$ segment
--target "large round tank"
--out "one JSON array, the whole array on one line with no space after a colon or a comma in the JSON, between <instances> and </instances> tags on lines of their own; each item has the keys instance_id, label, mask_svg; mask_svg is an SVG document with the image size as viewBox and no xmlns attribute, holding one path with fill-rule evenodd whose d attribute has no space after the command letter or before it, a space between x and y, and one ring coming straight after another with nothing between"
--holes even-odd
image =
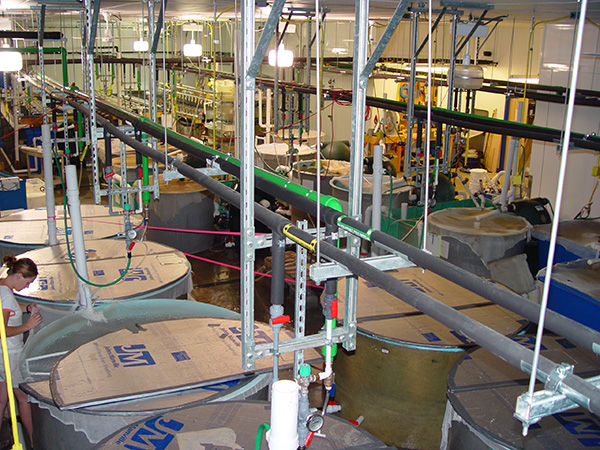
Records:
<instances>
[{"instance_id":1,"label":"large round tank","mask_svg":"<svg viewBox=\"0 0 600 450\"><path fill-rule=\"evenodd\" d=\"M582 258L598 258L600 255L600 222L593 220L575 220L571 221L564 221L559 223L557 239L553 263L558 263L571 261ZM546 267L550 241L552 224L545 224L543 225L535 225L533 231L532 236L538 240L539 262L539 268Z\"/></svg>"},{"instance_id":2,"label":"large round tank","mask_svg":"<svg viewBox=\"0 0 600 450\"><path fill-rule=\"evenodd\" d=\"M45 208L29 209L13 213L0 219L0 257L10 254L17 255L27 251L48 246L47 212ZM82 224L84 234L87 239L102 239L114 237L123 230L123 221L121 216L111 216L108 206L96 205L81 205ZM61 205L56 207L57 239L59 243L65 243L64 207ZM132 215L132 225L137 226L141 223L141 215ZM67 230L71 229L70 217L67 215Z\"/></svg>"},{"instance_id":3,"label":"large round tank","mask_svg":"<svg viewBox=\"0 0 600 450\"><path fill-rule=\"evenodd\" d=\"M125 241L119 239L85 240L89 281L105 287L90 287L96 303L111 303L119 300L149 298L175 298L187 296L191 289L191 267L186 257L179 251L163 245L148 241L135 245L132 250L129 269L123 278L117 284L110 284L119 278L127 266L128 260L125 250ZM15 293L18 300L27 303L35 302L39 304L45 324L70 313L76 301L79 291L78 279L71 266L66 244L57 245L29 251L18 256L31 258L37 264L39 275L27 288ZM6 269L0 269L0 275ZM71 253L73 249L71 241Z\"/></svg>"},{"instance_id":4,"label":"large round tank","mask_svg":"<svg viewBox=\"0 0 600 450\"><path fill-rule=\"evenodd\" d=\"M146 233L149 239L189 253L196 253L207 249L213 244L213 235L202 231L213 231L214 219L214 194L189 179L183 179L171 180L168 184L161 178L159 183L160 199L151 201L149 211L149 227ZM188 232L183 230L192 230Z\"/></svg>"},{"instance_id":5,"label":"large round tank","mask_svg":"<svg viewBox=\"0 0 600 450\"><path fill-rule=\"evenodd\" d=\"M278 166L289 166L291 161L290 156L290 146L284 142L271 142L273 143L262 144L255 146L258 153L255 153L255 165L260 168L272 170L276 170ZM307 145L299 145L294 147L294 161L298 161L314 159L316 155L316 149Z\"/></svg>"},{"instance_id":6,"label":"large round tank","mask_svg":"<svg viewBox=\"0 0 600 450\"><path fill-rule=\"evenodd\" d=\"M515 278L524 272L531 279L525 261L511 260L509 266L505 267L497 262L522 254L531 232L531 226L524 218L510 214L504 214L496 210L485 210L477 208L449 208L432 213L429 217L429 225L427 247L433 254L473 273L497 280L516 290L521 291L517 286L511 285L511 278ZM513 271L511 276L501 275L512 267L518 269L518 273ZM491 263L496 263L492 269ZM522 283L528 286L532 284L532 280L530 284Z\"/></svg>"},{"instance_id":7,"label":"large round tank","mask_svg":"<svg viewBox=\"0 0 600 450\"><path fill-rule=\"evenodd\" d=\"M600 261L583 259L565 263L557 264L553 266L551 283L548 296L548 308L600 332L600 324L598 320L600 313ZM539 281L546 282L546 267L537 274Z\"/></svg>"},{"instance_id":8,"label":"large round tank","mask_svg":"<svg viewBox=\"0 0 600 450\"><path fill-rule=\"evenodd\" d=\"M409 195L412 191L413 187L407 184L403 178L394 178L384 177L382 183L382 208L388 208L395 209L400 208L402 203L407 203L409 199ZM335 177L330 180L331 189L332 189L331 195L339 199L344 212L348 213L349 186L350 182L349 174L345 176ZM365 222L370 219L365 217L366 210L373 202L372 191L373 193L373 175L363 175L362 179L363 183L362 190L362 221Z\"/></svg>"},{"instance_id":9,"label":"large round tank","mask_svg":"<svg viewBox=\"0 0 600 450\"><path fill-rule=\"evenodd\" d=\"M359 279L357 313L358 328L356 350L351 353L339 351L334 364L337 388L336 398L342 406L341 416L350 419L363 415L364 419L362 426L387 444L406 449L430 450L439 449L446 398L446 379L452 364L474 344L458 333L449 329L384 291ZM428 271L416 267L393 270L390 274L504 335L514 334L523 327L520 317ZM339 283L340 299L344 296L345 287ZM340 304L339 311L344 311Z\"/></svg>"},{"instance_id":10,"label":"large round tank","mask_svg":"<svg viewBox=\"0 0 600 450\"><path fill-rule=\"evenodd\" d=\"M321 193L327 195L332 195L332 188L329 182L335 177L341 176L349 174L350 169L350 165L347 161L331 160L324 159L320 161L321 168L320 173ZM292 165L291 180L311 190L317 191L317 161L315 160L297 161Z\"/></svg>"},{"instance_id":11,"label":"large round tank","mask_svg":"<svg viewBox=\"0 0 600 450\"><path fill-rule=\"evenodd\" d=\"M583 408L573 409L546 417L530 427L527 437L522 435L522 423L513 417L517 397L527 392L530 376L483 349L478 349L460 359L451 370L448 380L448 399L446 416L444 420L442 450L542 450L556 449L580 450L598 448L600 436L600 419ZM579 347L561 336L547 335L542 339L541 355L557 362L567 362L575 365L575 373L585 378L599 376L600 370L597 354ZM534 349L535 336L527 334L512 338L522 345ZM544 384L537 382L535 392L544 390Z\"/></svg>"},{"instance_id":12,"label":"large round tank","mask_svg":"<svg viewBox=\"0 0 600 450\"><path fill-rule=\"evenodd\" d=\"M239 314L215 306L193 302L165 300L119 302L113 305L103 305L97 310L102 312L108 322L90 322L81 311L55 322L27 341L21 362L21 370L29 381L23 388L34 398L33 410L36 444L44 449L60 450L89 449L102 439L122 427L155 414L218 400L240 400L250 398L266 398L265 388L271 379L270 372L260 373L261 365L255 374L242 373L239 346L221 347L214 353L215 339L226 342L238 340ZM196 334L196 350L189 345L183 350L175 349L181 342L176 334L170 334L168 325L192 320L203 326ZM172 388L158 387L165 377L179 378L182 364L196 360L201 366L200 371L208 378L200 384L193 373L188 373L189 386L173 383ZM94 395L93 391L98 385L105 389L92 401L76 406L62 404L65 395ZM128 385L133 386L127 395L115 394L105 382L109 371L117 386ZM156 345L156 329L160 330L159 340L172 351L171 363L163 359ZM86 348L100 349L93 361L83 361ZM138 369L149 362L145 376L128 375L127 371ZM86 387L87 376L100 373L100 378ZM212 339L202 339L201 334L206 338L210 333L219 335ZM262 334L267 325L259 325ZM57 371L62 372L62 378L55 375ZM69 366L65 373L63 365ZM139 392L132 391L139 386Z\"/></svg>"},{"instance_id":13,"label":"large round tank","mask_svg":"<svg viewBox=\"0 0 600 450\"><path fill-rule=\"evenodd\" d=\"M139 448L139 442L147 442L154 437L162 443L161 449L167 450L190 449L254 449L258 430L262 424L270 422L270 404L266 402L245 401L241 402L214 403L171 412L162 416L156 416L114 433L94 449ZM389 448L361 428L326 414L322 430L313 437L309 448L315 450L347 450L366 449L375 450ZM264 434L260 448L266 449L268 446Z\"/></svg>"}]
</instances>

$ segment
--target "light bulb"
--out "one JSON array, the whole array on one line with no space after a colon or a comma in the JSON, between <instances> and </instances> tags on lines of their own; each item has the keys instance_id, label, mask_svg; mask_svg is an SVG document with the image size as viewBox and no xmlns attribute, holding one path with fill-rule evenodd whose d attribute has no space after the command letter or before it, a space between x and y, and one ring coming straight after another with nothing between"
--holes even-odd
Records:
<instances>
[{"instance_id":1,"label":"light bulb","mask_svg":"<svg viewBox=\"0 0 600 450\"><path fill-rule=\"evenodd\" d=\"M139 52L144 52L148 51L149 47L149 42L145 40L138 40L133 42L133 50Z\"/></svg>"},{"instance_id":2,"label":"light bulb","mask_svg":"<svg viewBox=\"0 0 600 450\"><path fill-rule=\"evenodd\" d=\"M285 49L283 44L281 44L277 50L273 49L269 51L268 60L269 65L274 66L276 65L276 58L277 60L277 67L291 67L293 64L293 58L294 60L293 51Z\"/></svg>"},{"instance_id":3,"label":"light bulb","mask_svg":"<svg viewBox=\"0 0 600 450\"><path fill-rule=\"evenodd\" d=\"M198 57L202 55L202 45L198 44L195 43L194 39L191 39L190 43L184 45L183 48L183 55L187 57Z\"/></svg>"}]
</instances>

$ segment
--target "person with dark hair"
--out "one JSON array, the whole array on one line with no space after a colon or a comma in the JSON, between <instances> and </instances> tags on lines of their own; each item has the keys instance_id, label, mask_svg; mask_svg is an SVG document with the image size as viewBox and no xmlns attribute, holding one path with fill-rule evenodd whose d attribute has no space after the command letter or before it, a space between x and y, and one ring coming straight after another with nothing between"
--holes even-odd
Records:
<instances>
[{"instance_id":1,"label":"person with dark hair","mask_svg":"<svg viewBox=\"0 0 600 450\"><path fill-rule=\"evenodd\" d=\"M19 366L19 360L24 344L23 333L33 329L43 321L36 304L21 304L16 301L12 291L19 291L27 287L38 275L37 265L30 258L22 258L18 259L13 256L4 256L3 263L8 269L5 277L0 279L0 297L7 339L7 345L11 377L14 394L18 404L21 422L29 438L31 448L33 448L33 430L31 414L31 410L26 393L19 388L19 384L24 382ZM4 414L8 400L8 393L6 381L6 370L0 346L0 418L4 417ZM29 313L30 317L23 324L23 313Z\"/></svg>"}]
</instances>

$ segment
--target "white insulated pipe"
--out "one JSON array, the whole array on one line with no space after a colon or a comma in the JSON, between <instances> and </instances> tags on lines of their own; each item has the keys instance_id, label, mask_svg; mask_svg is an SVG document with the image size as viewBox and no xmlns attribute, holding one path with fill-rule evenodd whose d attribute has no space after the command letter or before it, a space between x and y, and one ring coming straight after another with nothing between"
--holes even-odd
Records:
<instances>
[{"instance_id":1,"label":"white insulated pipe","mask_svg":"<svg viewBox=\"0 0 600 450\"><path fill-rule=\"evenodd\" d=\"M51 141L50 126L47 122L41 125L42 141L43 170L45 187L45 195L47 214L47 222L49 245L53 246L57 244L56 213L55 208L54 188L53 179L53 166L51 150Z\"/></svg>"},{"instance_id":2,"label":"white insulated pipe","mask_svg":"<svg viewBox=\"0 0 600 450\"><path fill-rule=\"evenodd\" d=\"M270 450L297 450L298 446L298 416L299 386L294 380L280 380L273 383L271 389L271 415L270 430L266 433L266 437L268 444Z\"/></svg>"},{"instance_id":3,"label":"white insulated pipe","mask_svg":"<svg viewBox=\"0 0 600 450\"><path fill-rule=\"evenodd\" d=\"M78 182L76 168L74 165L67 165L65 168L67 187L67 197L69 206L73 243L75 255L75 263L77 271L81 277L87 280L88 276L83 230L81 211L81 206L79 196ZM78 277L79 293L79 303L82 308L89 309L92 307L89 286Z\"/></svg>"}]
</instances>

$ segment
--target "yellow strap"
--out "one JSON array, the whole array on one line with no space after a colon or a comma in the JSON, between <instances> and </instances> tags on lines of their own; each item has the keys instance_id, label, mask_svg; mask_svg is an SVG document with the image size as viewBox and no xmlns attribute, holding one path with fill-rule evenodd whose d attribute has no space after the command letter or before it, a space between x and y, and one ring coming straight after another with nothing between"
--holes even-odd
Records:
<instances>
[{"instance_id":1,"label":"yellow strap","mask_svg":"<svg viewBox=\"0 0 600 450\"><path fill-rule=\"evenodd\" d=\"M316 237L309 243L306 242L288 232L289 228L292 227L292 224L288 224L283 227L283 234L291 240L297 244L307 249L312 252L314 252L317 241Z\"/></svg>"},{"instance_id":2,"label":"yellow strap","mask_svg":"<svg viewBox=\"0 0 600 450\"><path fill-rule=\"evenodd\" d=\"M10 368L9 358L6 339L7 339L1 297L0 298L0 311L2 311L2 318L0 328L0 334L6 380L8 395L13 437L14 443L12 449L15 450L22 450L23 448L19 440L17 428L17 418L15 402L12 381L12 376Z\"/></svg>"}]
</instances>

